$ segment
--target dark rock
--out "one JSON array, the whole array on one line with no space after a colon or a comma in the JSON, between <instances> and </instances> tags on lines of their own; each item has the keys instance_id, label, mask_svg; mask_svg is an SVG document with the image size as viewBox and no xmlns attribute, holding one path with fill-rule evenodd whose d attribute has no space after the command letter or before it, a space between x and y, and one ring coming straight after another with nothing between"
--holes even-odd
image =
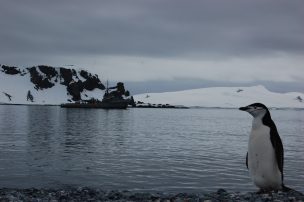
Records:
<instances>
[{"instance_id":1,"label":"dark rock","mask_svg":"<svg viewBox=\"0 0 304 202\"><path fill-rule=\"evenodd\" d=\"M72 71L70 69L62 68L61 66L60 71L60 77L64 79L62 80L64 80L61 84L68 86L73 79L72 78Z\"/></svg>"},{"instance_id":2,"label":"dark rock","mask_svg":"<svg viewBox=\"0 0 304 202\"><path fill-rule=\"evenodd\" d=\"M147 201L151 199L152 197L153 196L149 193L136 193L130 196L129 197L130 200L135 201Z\"/></svg>"},{"instance_id":3,"label":"dark rock","mask_svg":"<svg viewBox=\"0 0 304 202\"><path fill-rule=\"evenodd\" d=\"M107 198L111 200L118 200L123 198L123 197L122 193L115 191L111 191L111 192L107 194Z\"/></svg>"},{"instance_id":4,"label":"dark rock","mask_svg":"<svg viewBox=\"0 0 304 202\"><path fill-rule=\"evenodd\" d=\"M2 65L3 72L7 74L14 75L19 74L22 72L16 67L10 66Z\"/></svg>"},{"instance_id":5,"label":"dark rock","mask_svg":"<svg viewBox=\"0 0 304 202\"><path fill-rule=\"evenodd\" d=\"M105 89L105 87L98 78L99 77L93 76L92 77L88 77L86 80L86 81L83 82L84 88L85 89L90 91L95 89L96 88L103 90Z\"/></svg>"},{"instance_id":6,"label":"dark rock","mask_svg":"<svg viewBox=\"0 0 304 202\"><path fill-rule=\"evenodd\" d=\"M72 100L77 101L81 100L81 92L82 92L84 88L84 84L79 80L78 82L74 82L70 83L67 87L67 90L72 97Z\"/></svg>"},{"instance_id":7,"label":"dark rock","mask_svg":"<svg viewBox=\"0 0 304 202\"><path fill-rule=\"evenodd\" d=\"M228 192L224 189L218 189L217 192L219 194L226 194Z\"/></svg>"},{"instance_id":8,"label":"dark rock","mask_svg":"<svg viewBox=\"0 0 304 202\"><path fill-rule=\"evenodd\" d=\"M124 85L122 82L118 82L117 84L117 88L116 86L118 92L122 93L120 94L125 94L125 90Z\"/></svg>"},{"instance_id":9,"label":"dark rock","mask_svg":"<svg viewBox=\"0 0 304 202\"><path fill-rule=\"evenodd\" d=\"M46 78L43 78L38 72L36 69L36 67L32 67L27 69L29 70L31 77L31 81L34 85L35 83L35 87L38 91L38 89L45 89L50 88L54 86L55 85Z\"/></svg>"},{"instance_id":10,"label":"dark rock","mask_svg":"<svg viewBox=\"0 0 304 202\"><path fill-rule=\"evenodd\" d=\"M34 98L32 94L31 93L30 89L27 94L27 101L30 100L32 102L34 102Z\"/></svg>"},{"instance_id":11,"label":"dark rock","mask_svg":"<svg viewBox=\"0 0 304 202\"><path fill-rule=\"evenodd\" d=\"M7 97L8 97L9 101L12 101L11 97L12 99L12 96L11 95L5 92L2 93Z\"/></svg>"},{"instance_id":12,"label":"dark rock","mask_svg":"<svg viewBox=\"0 0 304 202\"><path fill-rule=\"evenodd\" d=\"M43 65L39 65L38 67L41 72L45 74L48 78L49 79L50 79L58 75L58 74L54 67Z\"/></svg>"},{"instance_id":13,"label":"dark rock","mask_svg":"<svg viewBox=\"0 0 304 202\"><path fill-rule=\"evenodd\" d=\"M80 73L80 74L83 78L88 79L90 74L86 71L85 70L81 70Z\"/></svg>"},{"instance_id":14,"label":"dark rock","mask_svg":"<svg viewBox=\"0 0 304 202\"><path fill-rule=\"evenodd\" d=\"M249 193L245 194L237 193L229 193L224 190L219 190L212 193L200 194L180 193L175 195L163 193L154 194L148 193L135 193L127 191L113 191L107 192L97 189L84 188L56 189L12 189L0 188L0 201L110 201L108 202L114 201L118 202L127 201L131 202L148 201L181 202L185 201L189 202L206 201L210 202L217 201L225 201L229 202L238 201L258 201L262 202L267 201L303 201L303 195L299 196L294 193L283 193L281 192L277 193L263 194Z\"/></svg>"},{"instance_id":15,"label":"dark rock","mask_svg":"<svg viewBox=\"0 0 304 202\"><path fill-rule=\"evenodd\" d=\"M303 98L301 96L297 96L296 98L299 102L303 102Z\"/></svg>"},{"instance_id":16,"label":"dark rock","mask_svg":"<svg viewBox=\"0 0 304 202\"><path fill-rule=\"evenodd\" d=\"M77 77L77 73L75 69L71 69L72 73L72 75Z\"/></svg>"}]
</instances>

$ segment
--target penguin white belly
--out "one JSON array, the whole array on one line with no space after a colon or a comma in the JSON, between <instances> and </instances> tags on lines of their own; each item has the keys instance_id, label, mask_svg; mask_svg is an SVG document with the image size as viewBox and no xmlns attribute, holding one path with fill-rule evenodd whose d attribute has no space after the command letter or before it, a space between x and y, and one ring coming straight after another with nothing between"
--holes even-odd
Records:
<instances>
[{"instance_id":1,"label":"penguin white belly","mask_svg":"<svg viewBox=\"0 0 304 202\"><path fill-rule=\"evenodd\" d=\"M251 134L249 139L248 152L248 166L250 174L256 186L262 189L269 189L267 188L276 189L281 189L282 182L281 177L281 173L278 167L275 155L275 151L272 145L270 137L270 128L266 126L262 125L256 129L252 129Z\"/></svg>"}]
</instances>

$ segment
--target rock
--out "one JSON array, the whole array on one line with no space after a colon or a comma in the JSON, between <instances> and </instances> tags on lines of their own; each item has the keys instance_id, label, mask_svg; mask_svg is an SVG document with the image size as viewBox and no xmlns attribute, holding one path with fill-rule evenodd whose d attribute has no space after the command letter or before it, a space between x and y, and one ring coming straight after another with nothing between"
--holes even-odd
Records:
<instances>
[{"instance_id":1,"label":"rock","mask_svg":"<svg viewBox=\"0 0 304 202\"><path fill-rule=\"evenodd\" d=\"M77 82L72 82L67 86L67 90L72 97L72 100L77 101L81 100L81 92L82 92L84 88L83 84L80 80Z\"/></svg>"},{"instance_id":2,"label":"rock","mask_svg":"<svg viewBox=\"0 0 304 202\"><path fill-rule=\"evenodd\" d=\"M48 78L49 79L54 78L52 77L58 76L58 72L56 71L54 67L43 65L39 65L38 67L41 72L45 74Z\"/></svg>"},{"instance_id":3,"label":"rock","mask_svg":"<svg viewBox=\"0 0 304 202\"><path fill-rule=\"evenodd\" d=\"M43 76L39 74L39 73L36 69L36 67L30 67L32 68L28 68L29 72L31 76L31 81L35 86L37 90L41 89L45 89L53 87L55 84L51 82L50 82L48 78L43 78Z\"/></svg>"},{"instance_id":4,"label":"rock","mask_svg":"<svg viewBox=\"0 0 304 202\"><path fill-rule=\"evenodd\" d=\"M10 66L2 65L3 72L7 74L14 75L19 74L22 72L16 67Z\"/></svg>"},{"instance_id":5,"label":"rock","mask_svg":"<svg viewBox=\"0 0 304 202\"><path fill-rule=\"evenodd\" d=\"M257 201L261 202L270 201L303 201L304 199L303 195L294 195L294 193L274 193L262 195L254 193L230 193L223 189L220 189L215 192L202 194L198 194L180 193L175 195L163 193L156 194L146 193L135 193L128 191L112 191L106 192L99 189L93 189L84 187L84 188L56 189L0 189L0 201L54 201L52 202L61 201L114 201L118 202L127 201L131 202L146 201L157 202L155 201L164 202L180 202L184 201L191 202L206 201L204 202L223 201Z\"/></svg>"},{"instance_id":6,"label":"rock","mask_svg":"<svg viewBox=\"0 0 304 202\"><path fill-rule=\"evenodd\" d=\"M61 67L60 70L60 77L64 79L62 80L64 80L61 84L68 86L73 79L72 78L72 70L64 68Z\"/></svg>"},{"instance_id":7,"label":"rock","mask_svg":"<svg viewBox=\"0 0 304 202\"><path fill-rule=\"evenodd\" d=\"M83 78L88 79L90 74L86 71L85 70L81 70L80 73L80 74Z\"/></svg>"},{"instance_id":8,"label":"rock","mask_svg":"<svg viewBox=\"0 0 304 202\"><path fill-rule=\"evenodd\" d=\"M92 77L88 77L86 80L86 81L83 82L84 89L88 90L90 91L95 89L96 88L103 90L105 89L105 87L98 78L99 77L93 76Z\"/></svg>"}]
</instances>

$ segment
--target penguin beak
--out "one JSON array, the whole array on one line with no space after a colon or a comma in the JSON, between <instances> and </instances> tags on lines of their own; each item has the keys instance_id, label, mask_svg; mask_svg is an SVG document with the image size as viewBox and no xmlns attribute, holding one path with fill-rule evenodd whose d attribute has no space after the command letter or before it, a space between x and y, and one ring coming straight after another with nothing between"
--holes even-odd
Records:
<instances>
[{"instance_id":1,"label":"penguin beak","mask_svg":"<svg viewBox=\"0 0 304 202\"><path fill-rule=\"evenodd\" d=\"M242 111L246 111L250 108L247 106L245 107L241 107L238 109Z\"/></svg>"}]
</instances>

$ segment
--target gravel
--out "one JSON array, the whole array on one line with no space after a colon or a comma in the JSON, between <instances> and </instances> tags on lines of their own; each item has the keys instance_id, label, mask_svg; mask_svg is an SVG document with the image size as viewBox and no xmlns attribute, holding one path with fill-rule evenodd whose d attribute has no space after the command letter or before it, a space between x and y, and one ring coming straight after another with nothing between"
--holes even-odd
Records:
<instances>
[{"instance_id":1,"label":"gravel","mask_svg":"<svg viewBox=\"0 0 304 202\"><path fill-rule=\"evenodd\" d=\"M218 191L210 193L199 193L195 194L187 193L170 194L162 193L136 193L128 191L106 191L99 189L94 189L85 187L83 188L55 189L37 189L33 188L29 189L12 189L4 188L0 189L0 202L17 202L21 201L32 202L59 202L72 201L76 202L93 201L126 202L210 202L223 201L227 202L238 201L254 201L258 202L277 201L286 201L290 202L295 201L304 201L304 195L298 192L283 192L264 194L248 193L228 192L223 189L219 189Z\"/></svg>"}]
</instances>

